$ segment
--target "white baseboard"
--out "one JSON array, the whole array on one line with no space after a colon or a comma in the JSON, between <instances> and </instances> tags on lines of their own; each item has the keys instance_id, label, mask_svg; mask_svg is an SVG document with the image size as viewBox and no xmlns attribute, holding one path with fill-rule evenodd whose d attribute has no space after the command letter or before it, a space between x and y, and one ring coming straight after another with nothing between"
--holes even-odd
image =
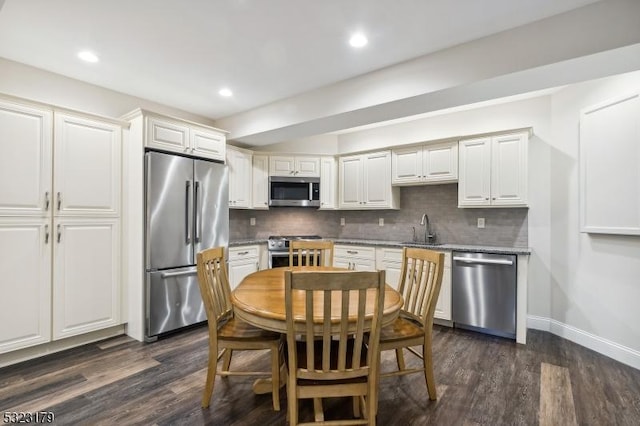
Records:
<instances>
[{"instance_id":1,"label":"white baseboard","mask_svg":"<svg viewBox=\"0 0 640 426\"><path fill-rule=\"evenodd\" d=\"M549 332L573 342L637 369L640 369L640 352L603 338L549 318L528 315L527 320L527 324L528 328L545 331Z\"/></svg>"}]
</instances>

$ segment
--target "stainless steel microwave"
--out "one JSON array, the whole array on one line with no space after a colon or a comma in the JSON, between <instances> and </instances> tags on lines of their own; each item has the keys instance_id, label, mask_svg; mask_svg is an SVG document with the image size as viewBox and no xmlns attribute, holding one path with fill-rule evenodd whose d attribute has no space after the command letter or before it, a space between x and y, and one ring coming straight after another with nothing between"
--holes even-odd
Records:
<instances>
[{"instance_id":1,"label":"stainless steel microwave","mask_svg":"<svg viewBox=\"0 0 640 426\"><path fill-rule=\"evenodd\" d=\"M292 177L286 176L284 177L274 176L269 177L269 206L309 207L320 207L320 178L314 177Z\"/></svg>"}]
</instances>

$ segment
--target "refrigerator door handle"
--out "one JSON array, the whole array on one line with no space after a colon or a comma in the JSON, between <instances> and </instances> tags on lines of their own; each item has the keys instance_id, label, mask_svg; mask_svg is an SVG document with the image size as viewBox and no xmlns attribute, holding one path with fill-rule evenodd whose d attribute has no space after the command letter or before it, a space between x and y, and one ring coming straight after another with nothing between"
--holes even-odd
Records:
<instances>
[{"instance_id":1,"label":"refrigerator door handle","mask_svg":"<svg viewBox=\"0 0 640 426\"><path fill-rule=\"evenodd\" d=\"M472 258L458 257L457 256L453 257L453 261L458 261L466 263L479 264L490 264L509 265L513 265L513 261L509 260L497 259L480 259Z\"/></svg>"},{"instance_id":2,"label":"refrigerator door handle","mask_svg":"<svg viewBox=\"0 0 640 426\"><path fill-rule=\"evenodd\" d=\"M190 216L191 192L191 181L187 179L186 183L185 196L185 224L186 244L191 244L191 235Z\"/></svg>"},{"instance_id":3,"label":"refrigerator door handle","mask_svg":"<svg viewBox=\"0 0 640 426\"><path fill-rule=\"evenodd\" d=\"M195 190L194 197L194 239L195 243L200 243L200 238L201 216L199 194L199 190L200 182L195 180L194 185L194 192Z\"/></svg>"},{"instance_id":4,"label":"refrigerator door handle","mask_svg":"<svg viewBox=\"0 0 640 426\"><path fill-rule=\"evenodd\" d=\"M197 273L197 269L191 269L187 271L174 272L170 272L162 273L161 276L162 279L181 276L193 275Z\"/></svg>"}]
</instances>

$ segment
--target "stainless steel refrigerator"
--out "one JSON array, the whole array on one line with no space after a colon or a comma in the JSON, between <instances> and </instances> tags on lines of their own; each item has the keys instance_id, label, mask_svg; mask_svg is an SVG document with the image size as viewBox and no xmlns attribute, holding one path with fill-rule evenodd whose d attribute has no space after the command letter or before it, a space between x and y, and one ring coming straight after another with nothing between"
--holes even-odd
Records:
<instances>
[{"instance_id":1,"label":"stainless steel refrigerator","mask_svg":"<svg viewBox=\"0 0 640 426\"><path fill-rule=\"evenodd\" d=\"M145 198L146 217L145 221L146 313L146 323L145 338L149 341L155 340L159 335L206 320L206 314L201 298L197 280L196 255L199 251L216 246L228 246L229 229L228 192L228 167L220 163L152 151L145 153Z\"/></svg>"}]
</instances>

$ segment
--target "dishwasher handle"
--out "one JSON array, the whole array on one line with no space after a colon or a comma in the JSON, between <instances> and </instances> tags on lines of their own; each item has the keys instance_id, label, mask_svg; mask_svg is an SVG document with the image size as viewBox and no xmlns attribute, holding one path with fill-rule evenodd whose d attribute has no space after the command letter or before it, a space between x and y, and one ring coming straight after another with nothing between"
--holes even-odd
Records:
<instances>
[{"instance_id":1,"label":"dishwasher handle","mask_svg":"<svg viewBox=\"0 0 640 426\"><path fill-rule=\"evenodd\" d=\"M467 263L486 264L511 265L513 265L513 261L504 259L487 259L469 258L454 256L453 259L455 261L459 261Z\"/></svg>"}]
</instances>

